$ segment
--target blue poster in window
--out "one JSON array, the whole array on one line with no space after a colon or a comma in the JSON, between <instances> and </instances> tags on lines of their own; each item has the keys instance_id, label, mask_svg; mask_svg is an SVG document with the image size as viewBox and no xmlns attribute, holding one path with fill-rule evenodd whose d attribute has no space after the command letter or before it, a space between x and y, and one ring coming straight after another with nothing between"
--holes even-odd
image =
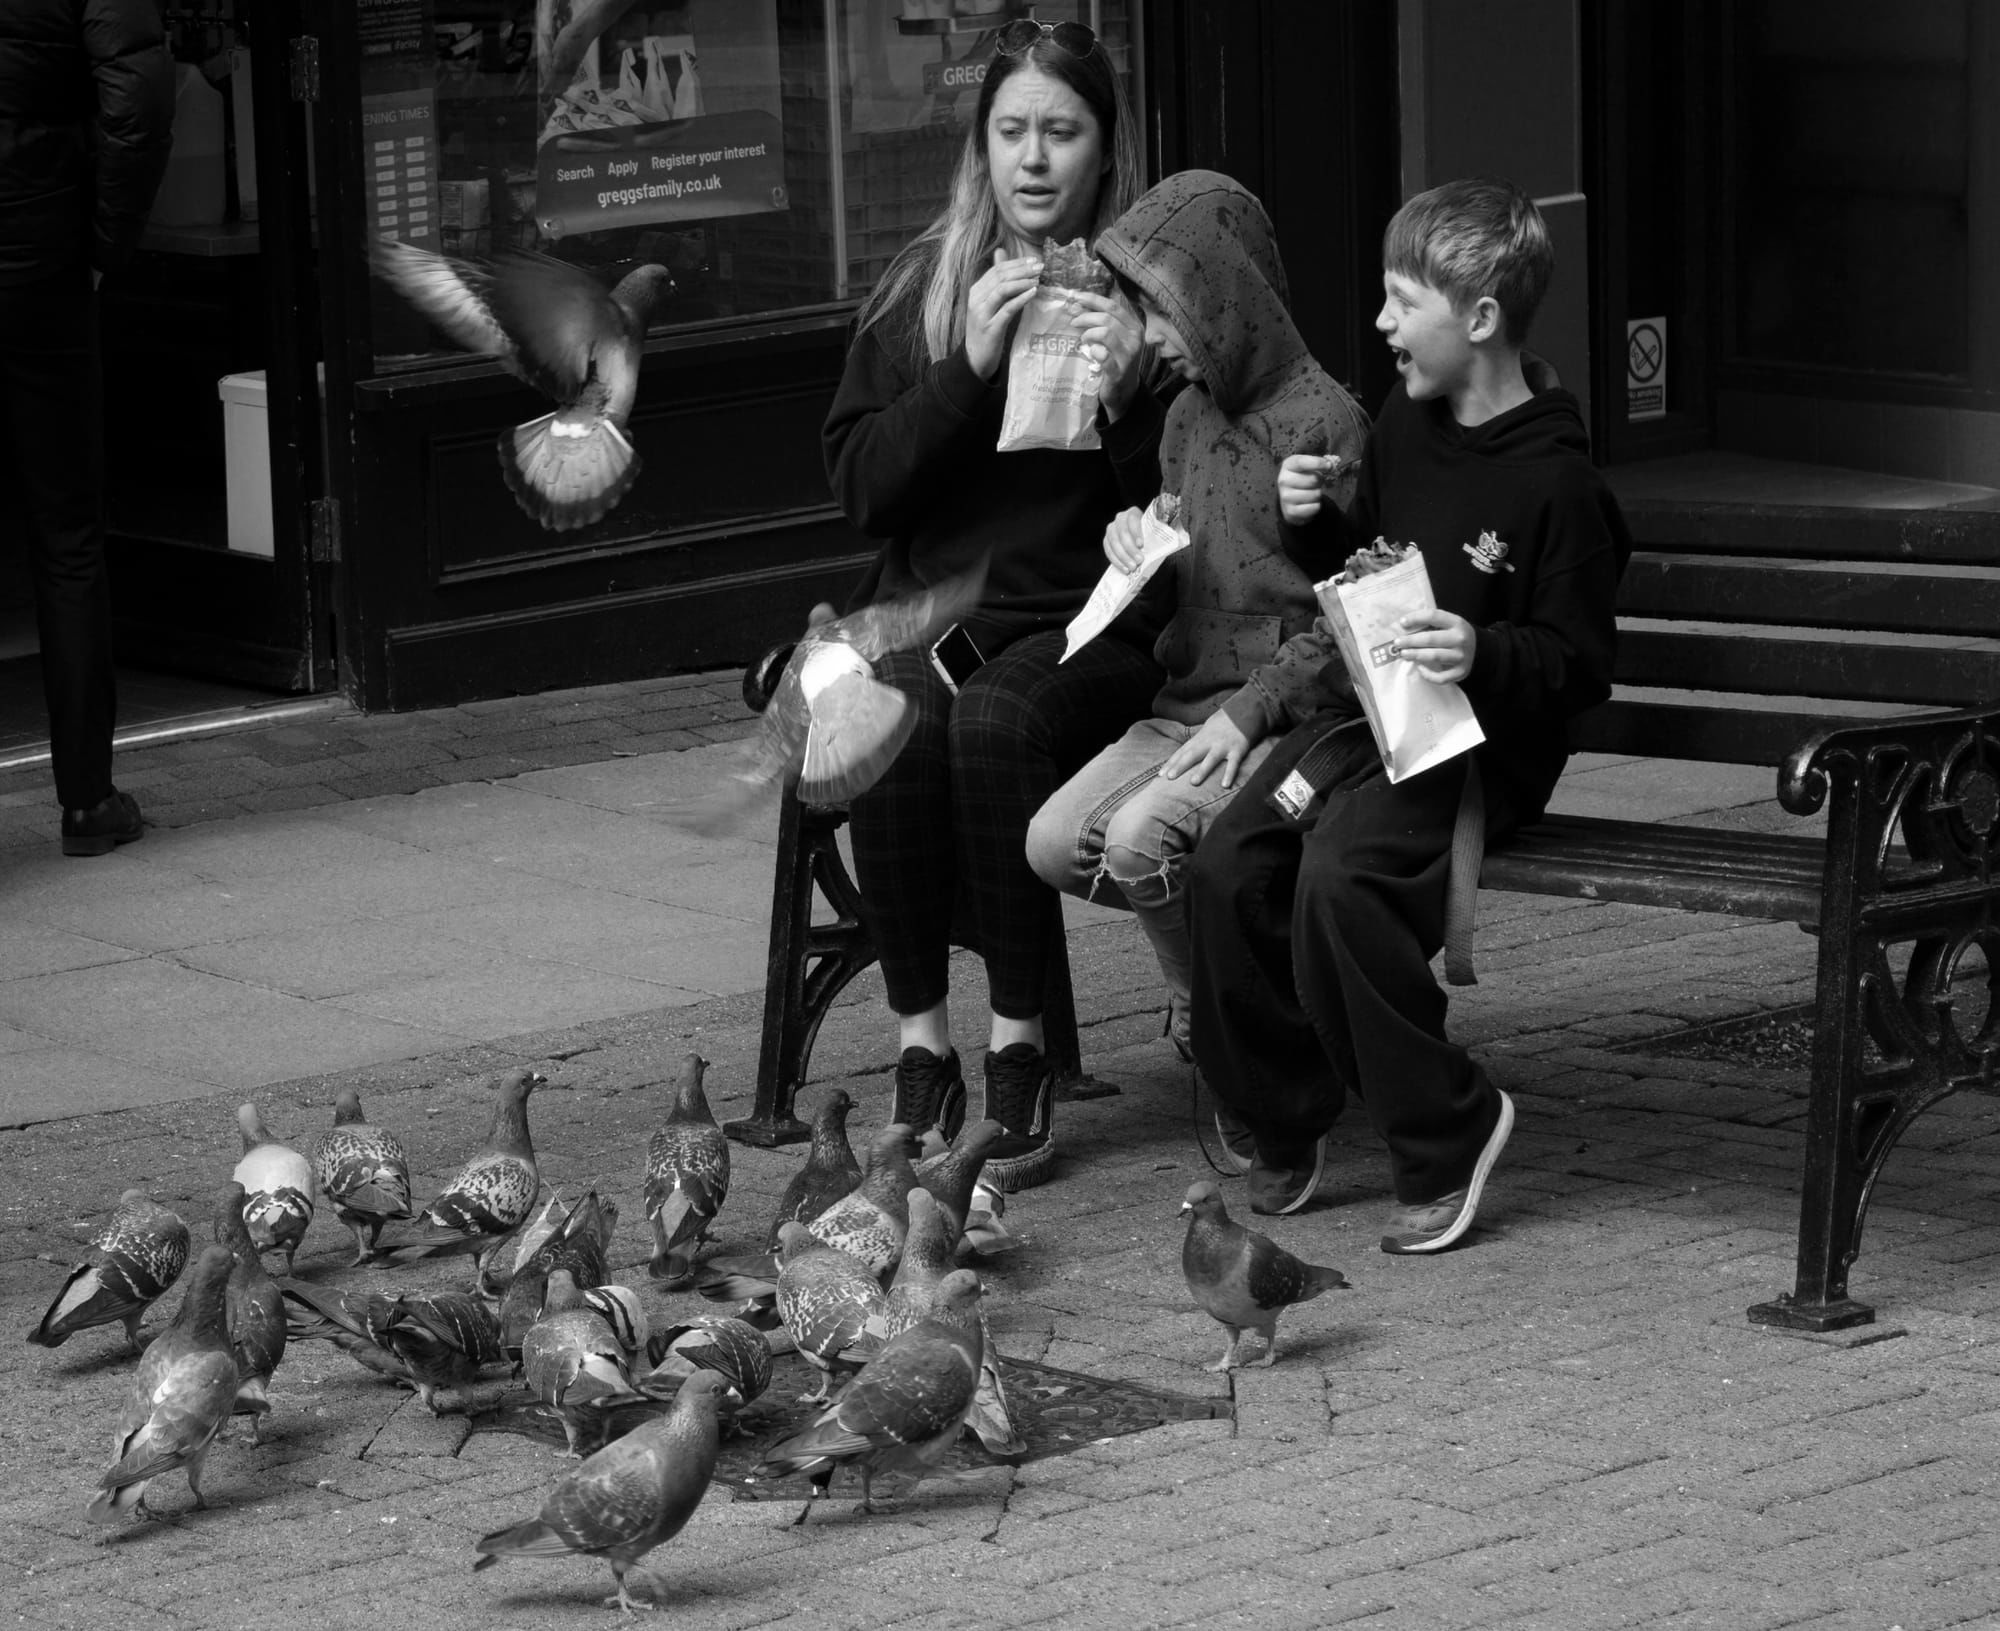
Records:
<instances>
[{"instance_id":1,"label":"blue poster in window","mask_svg":"<svg viewBox=\"0 0 2000 1631\"><path fill-rule=\"evenodd\" d=\"M649 223L681 223L786 209L776 0L691 0L668 11L635 8L631 0L538 0L536 50L540 94L534 217L544 238ZM671 33L647 31L671 18Z\"/></svg>"}]
</instances>

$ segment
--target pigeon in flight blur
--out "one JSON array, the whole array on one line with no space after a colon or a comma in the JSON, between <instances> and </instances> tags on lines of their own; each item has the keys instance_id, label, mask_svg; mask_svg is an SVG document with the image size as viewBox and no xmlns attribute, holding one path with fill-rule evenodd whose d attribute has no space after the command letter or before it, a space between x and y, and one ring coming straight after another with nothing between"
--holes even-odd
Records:
<instances>
[{"instance_id":1,"label":"pigeon in flight blur","mask_svg":"<svg viewBox=\"0 0 2000 1631\"><path fill-rule=\"evenodd\" d=\"M751 806L795 776L799 800L809 804L845 803L874 785L891 764L916 726L906 694L876 678L873 664L891 652L930 645L979 603L985 577L983 566L906 597L835 617L826 605L814 608L807 630L794 647L761 715L758 733L745 744L742 763L726 772L724 788L669 817L711 837L733 826Z\"/></svg>"},{"instance_id":2,"label":"pigeon in flight blur","mask_svg":"<svg viewBox=\"0 0 2000 1631\"><path fill-rule=\"evenodd\" d=\"M466 349L488 356L559 403L557 411L502 432L498 450L507 481L523 510L553 531L569 530L597 522L627 495L642 463L625 430L636 396L644 340L653 306L674 287L668 269L655 263L639 266L608 292L588 270L550 256L510 249L489 266L457 260L391 239L371 243L373 269L428 319Z\"/></svg>"}]
</instances>

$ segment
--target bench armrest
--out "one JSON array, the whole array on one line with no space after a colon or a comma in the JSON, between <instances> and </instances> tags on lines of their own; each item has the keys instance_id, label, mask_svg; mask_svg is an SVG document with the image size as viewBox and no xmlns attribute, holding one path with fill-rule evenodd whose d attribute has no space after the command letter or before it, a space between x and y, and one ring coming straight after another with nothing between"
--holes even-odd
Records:
<instances>
[{"instance_id":1,"label":"bench armrest","mask_svg":"<svg viewBox=\"0 0 2000 1631\"><path fill-rule=\"evenodd\" d=\"M1778 773L1777 797L1787 812L1806 817L1821 809L1835 780L1860 780L1865 770L1887 768L1893 760L1898 777L1928 771L1926 796L1934 803L1943 798L1969 799L1964 815L1976 831L1985 834L2000 814L1992 805L2000 784L2000 700L1976 708L1910 715L1870 723L1834 727L1813 733L1788 754Z\"/></svg>"}]
</instances>

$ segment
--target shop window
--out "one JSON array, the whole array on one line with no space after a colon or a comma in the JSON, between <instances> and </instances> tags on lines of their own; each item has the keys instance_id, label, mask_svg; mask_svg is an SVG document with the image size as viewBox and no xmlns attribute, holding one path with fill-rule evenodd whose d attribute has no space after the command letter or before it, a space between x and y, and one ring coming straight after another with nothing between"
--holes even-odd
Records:
<instances>
[{"instance_id":1,"label":"shop window","mask_svg":"<svg viewBox=\"0 0 2000 1631\"><path fill-rule=\"evenodd\" d=\"M1043 22L1086 21L1105 42L1137 106L1132 0L744 0L681 0L673 5L611 0L359 0L364 174L374 233L470 260L521 247L588 265L609 283L646 261L668 265L676 287L654 312L654 331L788 313L862 298L896 255L943 207L1000 25L1031 10ZM377 366L394 369L462 354L386 291L377 289L373 325Z\"/></svg>"}]
</instances>

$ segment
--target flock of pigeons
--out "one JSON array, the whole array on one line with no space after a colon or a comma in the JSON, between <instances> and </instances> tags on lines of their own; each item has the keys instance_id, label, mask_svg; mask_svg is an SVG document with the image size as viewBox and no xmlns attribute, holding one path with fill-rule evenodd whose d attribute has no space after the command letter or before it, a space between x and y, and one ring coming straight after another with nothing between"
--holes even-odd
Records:
<instances>
[{"instance_id":1,"label":"flock of pigeons","mask_svg":"<svg viewBox=\"0 0 2000 1631\"><path fill-rule=\"evenodd\" d=\"M877 1473L932 1468L965 1432L998 1456L1022 1454L974 1267L1018 1245L1004 1223L1004 1198L981 1174L1000 1125L987 1120L917 1138L901 1123L883 1128L858 1164L845 1131L852 1098L833 1088L819 1101L808 1158L786 1186L761 1251L697 1258L728 1195L731 1151L704 1097L705 1060L687 1056L668 1117L649 1142L643 1197L653 1245L648 1274L669 1289L693 1289L734 1310L653 1329L639 1291L613 1282L609 1253L618 1206L593 1188L568 1208L554 1194L536 1211L542 1186L525 1107L542 1076L524 1068L504 1076L488 1136L421 1214L413 1204L407 1152L396 1135L368 1123L353 1090L339 1095L333 1124L304 1155L272 1137L253 1104L240 1110L243 1154L219 1200L212 1243L193 1258L186 1223L136 1189L127 1192L28 1340L52 1348L83 1328L120 1321L140 1362L88 1517L107 1525L145 1508L150 1482L179 1468L200 1508L203 1461L229 1418L248 1415L260 1443L271 1380L291 1340L327 1339L373 1372L414 1390L435 1414L445 1389L470 1409L474 1383L506 1366L561 1424L578 1465L549 1492L536 1516L479 1539L477 1569L509 1556L602 1556L611 1566L622 1611L651 1606L629 1595L626 1571L685 1525L709 1486L722 1433L772 1382L774 1356L794 1350L820 1374L815 1417L762 1456L772 1475L806 1474L816 1500L842 1465L858 1469L865 1513ZM1189 1189L1183 1267L1193 1296L1230 1334L1216 1371L1233 1367L1244 1331L1260 1331L1270 1365L1281 1310L1347 1283L1336 1270L1308 1265L1228 1218L1215 1184ZM339 1291L294 1280L292 1259L322 1201L353 1232L357 1264L462 1255L473 1259L467 1291ZM141 1317L188 1270L172 1323L140 1351ZM262 1259L282 1252L285 1274L274 1279Z\"/></svg>"}]
</instances>

